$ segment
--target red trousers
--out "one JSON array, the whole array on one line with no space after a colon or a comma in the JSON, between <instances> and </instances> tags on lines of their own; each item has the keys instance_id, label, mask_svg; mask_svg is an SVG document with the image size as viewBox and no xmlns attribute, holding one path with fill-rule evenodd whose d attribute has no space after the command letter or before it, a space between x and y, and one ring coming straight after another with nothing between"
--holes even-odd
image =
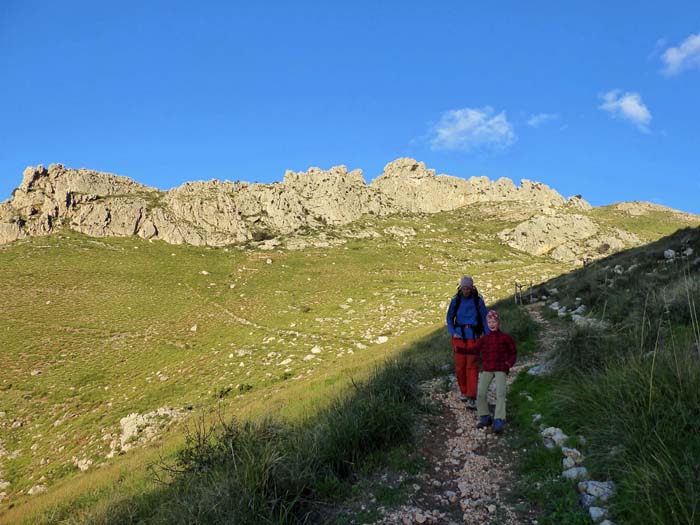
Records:
<instances>
[{"instance_id":1,"label":"red trousers","mask_svg":"<svg viewBox=\"0 0 700 525\"><path fill-rule=\"evenodd\" d=\"M452 338L452 344L454 355L456 374L460 392L470 398L476 399L477 391L479 367L478 354L467 354L463 352L472 351L472 348L475 344L475 340L470 340L464 341L458 338Z\"/></svg>"}]
</instances>

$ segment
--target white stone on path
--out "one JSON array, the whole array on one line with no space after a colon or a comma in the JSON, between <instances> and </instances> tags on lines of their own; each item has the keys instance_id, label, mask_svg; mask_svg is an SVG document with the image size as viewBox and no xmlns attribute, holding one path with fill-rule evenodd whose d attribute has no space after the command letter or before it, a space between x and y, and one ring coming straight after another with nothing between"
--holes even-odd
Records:
<instances>
[{"instance_id":1,"label":"white stone on path","mask_svg":"<svg viewBox=\"0 0 700 525\"><path fill-rule=\"evenodd\" d=\"M615 491L615 484L611 481L606 482L596 481L588 481L586 488L586 492L593 497L598 498L602 501L606 501L614 495Z\"/></svg>"},{"instance_id":2,"label":"white stone on path","mask_svg":"<svg viewBox=\"0 0 700 525\"><path fill-rule=\"evenodd\" d=\"M544 440L544 443L547 448L554 448L554 446L561 446L567 441L568 437L560 428L556 427L548 427L541 431L541 434Z\"/></svg>"},{"instance_id":3,"label":"white stone on path","mask_svg":"<svg viewBox=\"0 0 700 525\"><path fill-rule=\"evenodd\" d=\"M574 448L562 447L562 452L564 456L573 460L576 464L580 464L584 458L580 451Z\"/></svg>"},{"instance_id":4,"label":"white stone on path","mask_svg":"<svg viewBox=\"0 0 700 525\"><path fill-rule=\"evenodd\" d=\"M588 509L592 520L596 523L598 523L607 516L607 509L600 507L591 507Z\"/></svg>"},{"instance_id":5,"label":"white stone on path","mask_svg":"<svg viewBox=\"0 0 700 525\"><path fill-rule=\"evenodd\" d=\"M588 470L584 467L573 467L575 468L570 468L562 472L562 476L567 479L573 480L586 478L588 475Z\"/></svg>"}]
</instances>

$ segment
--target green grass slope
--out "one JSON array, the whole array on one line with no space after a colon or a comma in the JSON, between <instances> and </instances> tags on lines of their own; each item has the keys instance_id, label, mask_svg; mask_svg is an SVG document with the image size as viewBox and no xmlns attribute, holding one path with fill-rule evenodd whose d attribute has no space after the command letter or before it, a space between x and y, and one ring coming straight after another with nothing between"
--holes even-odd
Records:
<instances>
[{"instance_id":1,"label":"green grass slope","mask_svg":"<svg viewBox=\"0 0 700 525\"><path fill-rule=\"evenodd\" d=\"M491 215L488 206L475 206L447 213L360 221L347 227L356 231L377 231L379 237L351 239L323 248L283 251L241 247L219 249L172 245L129 238L94 239L71 233L30 239L0 248L0 345L0 414L0 475L7 483L0 509L12 511L7 517L30 517L44 507L80 499L88 486L97 487L93 504L122 481L136 476L131 490L139 490L138 475L159 452L151 445L141 446L108 459L113 441L119 437L121 419L133 413L143 414L164 407L172 408L186 421L195 413L223 410L228 414L248 417L270 414L296 419L321 409L355 377L367 377L373 366L443 324L445 307L461 274L472 274L488 303L506 296L515 282L540 282L573 269L568 265L516 251L496 241L495 232L514 224L500 211ZM159 453L174 454L182 440L181 427L174 425L155 442L167 444ZM391 228L412 228L416 235L398 236L386 231ZM47 494L28 497L27 492L36 485L48 488ZM330 229L322 234L331 239L339 235ZM91 462L86 473L77 464Z\"/></svg>"},{"instance_id":2,"label":"green grass slope","mask_svg":"<svg viewBox=\"0 0 700 525\"><path fill-rule=\"evenodd\" d=\"M583 452L593 480L614 480L618 492L608 505L611 517L616 523L639 524L691 524L700 522L700 507L697 496L700 483L700 303L700 228L688 228L645 246L611 256L585 268L550 281L545 287L558 290L554 297L563 305L573 307L578 296L588 308L588 316L605 324L580 327L548 310L553 322L563 322L569 333L554 352L555 365L553 374L544 378L523 375L515 382L511 397L521 445L528 448L523 465L526 482L522 491L542 508L541 523L562 524L586 523L590 520L579 507L574 484L561 479L561 452L544 449L532 416L538 412L547 425L560 426L568 436L584 436L570 441ZM663 254L667 249L687 255L669 259Z\"/></svg>"}]
</instances>

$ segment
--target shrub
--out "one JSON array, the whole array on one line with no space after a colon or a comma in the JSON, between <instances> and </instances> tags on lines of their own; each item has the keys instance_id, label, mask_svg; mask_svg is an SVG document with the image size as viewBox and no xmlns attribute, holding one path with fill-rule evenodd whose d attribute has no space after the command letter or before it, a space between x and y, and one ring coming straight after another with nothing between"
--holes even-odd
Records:
<instances>
[{"instance_id":1,"label":"shrub","mask_svg":"<svg viewBox=\"0 0 700 525\"><path fill-rule=\"evenodd\" d=\"M186 443L173 464L161 464L156 469L161 479L169 479L158 495L127 503L119 502L108 513L107 523L130 523L147 521L154 523L222 523L245 524L272 523L301 523L309 521L315 501L332 497L349 475L358 471L359 464L374 453L407 441L414 435L416 412L421 406L418 383L422 375L434 369L433 364L417 365L415 361L406 359L387 363L362 383L354 383L349 392L306 421L296 424L266 419L258 422L233 420L208 427L201 418L187 434Z\"/></svg>"}]
</instances>

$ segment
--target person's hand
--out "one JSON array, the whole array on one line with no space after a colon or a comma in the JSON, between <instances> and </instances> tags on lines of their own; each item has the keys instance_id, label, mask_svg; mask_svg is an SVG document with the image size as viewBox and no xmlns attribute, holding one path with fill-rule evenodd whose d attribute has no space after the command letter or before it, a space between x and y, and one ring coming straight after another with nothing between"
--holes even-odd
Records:
<instances>
[{"instance_id":1,"label":"person's hand","mask_svg":"<svg viewBox=\"0 0 700 525\"><path fill-rule=\"evenodd\" d=\"M453 334L452 337L453 338L459 338L461 337L457 334Z\"/></svg>"}]
</instances>

